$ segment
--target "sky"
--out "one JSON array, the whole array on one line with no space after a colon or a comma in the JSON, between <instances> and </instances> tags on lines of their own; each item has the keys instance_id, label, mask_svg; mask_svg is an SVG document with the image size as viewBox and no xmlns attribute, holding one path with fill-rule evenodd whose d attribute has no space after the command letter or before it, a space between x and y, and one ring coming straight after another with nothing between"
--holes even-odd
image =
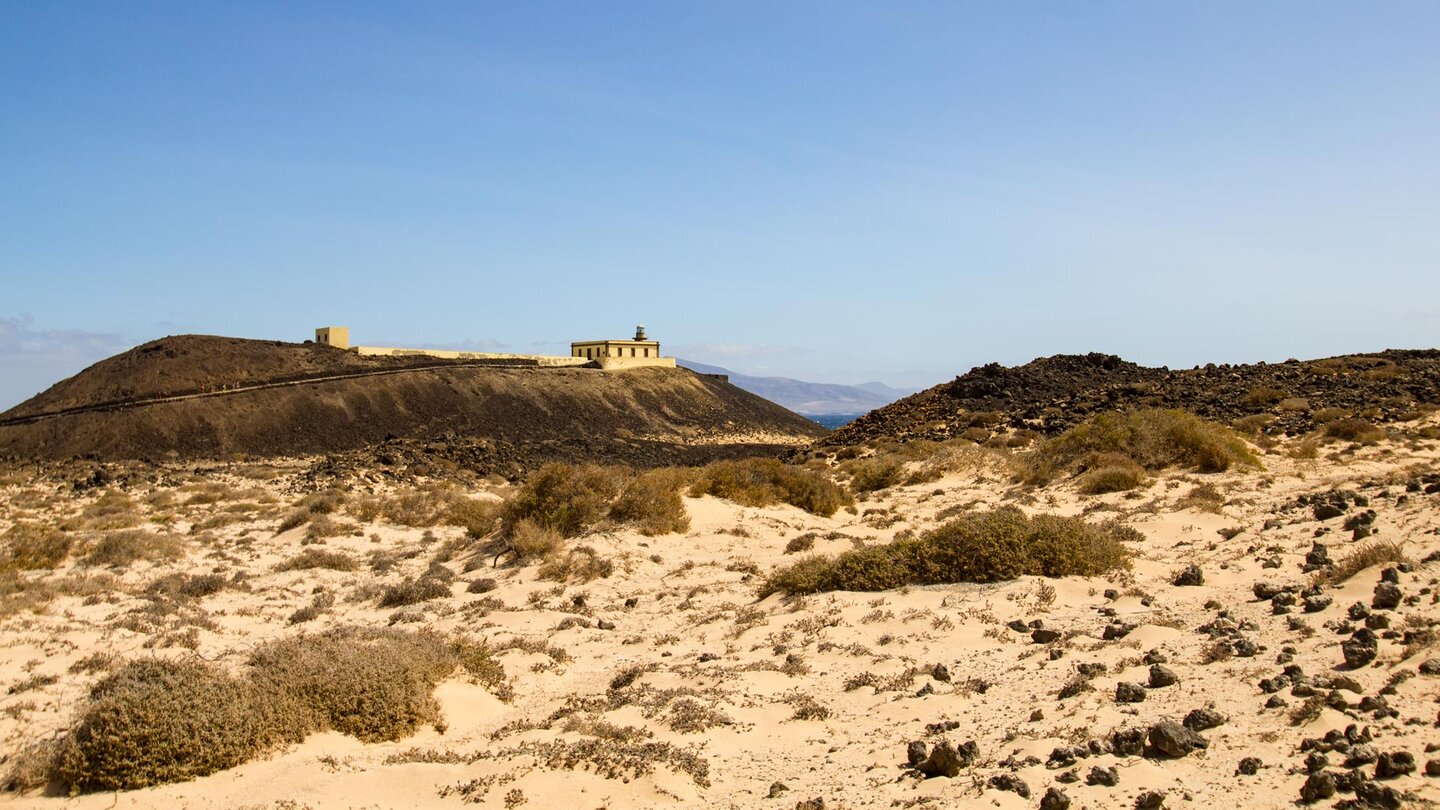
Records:
<instances>
[{"instance_id":1,"label":"sky","mask_svg":"<svg viewBox=\"0 0 1440 810\"><path fill-rule=\"evenodd\" d=\"M667 353L740 371L827 382L929 387L989 361L1016 364L1054 353L1110 352L1149 366L1268 361L1440 344L1440 2L715 2L356 2L6 3L0 28L0 408L6 408L108 355L168 334L197 333L302 341L321 325L349 325L354 343L568 353L569 340L627 337L642 322Z\"/></svg>"}]
</instances>

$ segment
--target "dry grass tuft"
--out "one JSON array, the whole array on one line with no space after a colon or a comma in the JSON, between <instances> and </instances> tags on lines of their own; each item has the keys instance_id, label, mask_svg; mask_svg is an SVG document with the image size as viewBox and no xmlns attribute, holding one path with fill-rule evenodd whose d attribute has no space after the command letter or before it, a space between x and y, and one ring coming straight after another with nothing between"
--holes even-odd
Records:
<instances>
[{"instance_id":1,"label":"dry grass tuft","mask_svg":"<svg viewBox=\"0 0 1440 810\"><path fill-rule=\"evenodd\" d=\"M358 562L346 554L312 547L307 547L297 555L276 565L276 572L318 569L326 569L340 571L356 571L359 566Z\"/></svg>"},{"instance_id":2,"label":"dry grass tuft","mask_svg":"<svg viewBox=\"0 0 1440 810\"><path fill-rule=\"evenodd\" d=\"M140 528L108 532L92 547L82 560L89 565L122 568L141 560L155 561L177 559L184 555L184 543L180 538L167 534L155 534Z\"/></svg>"},{"instance_id":3,"label":"dry grass tuft","mask_svg":"<svg viewBox=\"0 0 1440 810\"><path fill-rule=\"evenodd\" d=\"M0 536L0 569L21 571L19 570L56 569L69 555L75 543L69 534L47 526L25 522L18 522Z\"/></svg>"},{"instance_id":4,"label":"dry grass tuft","mask_svg":"<svg viewBox=\"0 0 1440 810\"><path fill-rule=\"evenodd\" d=\"M1366 543L1342 559L1330 569L1322 569L1314 575L1317 584L1336 584L1344 582L1366 569L1374 566L1407 562L1408 558L1399 543L1391 540L1379 540Z\"/></svg>"}]
</instances>

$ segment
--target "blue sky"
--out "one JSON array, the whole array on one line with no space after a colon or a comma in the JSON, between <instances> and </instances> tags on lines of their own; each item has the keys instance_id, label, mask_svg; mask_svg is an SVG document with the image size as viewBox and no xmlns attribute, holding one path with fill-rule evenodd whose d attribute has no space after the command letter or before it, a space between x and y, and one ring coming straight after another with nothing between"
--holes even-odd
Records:
<instances>
[{"instance_id":1,"label":"blue sky","mask_svg":"<svg viewBox=\"0 0 1440 810\"><path fill-rule=\"evenodd\" d=\"M850 3L827 2L499 3L7 3L0 28L0 409L105 356L157 336L189 332L302 341L317 324L349 324L358 343L561 350L569 340L626 335L641 321L670 353L743 371L831 382L930 386L990 360L1011 364L1058 352L1106 351L1155 366L1271 360L1440 343L1440 5L1433 2Z\"/></svg>"}]
</instances>

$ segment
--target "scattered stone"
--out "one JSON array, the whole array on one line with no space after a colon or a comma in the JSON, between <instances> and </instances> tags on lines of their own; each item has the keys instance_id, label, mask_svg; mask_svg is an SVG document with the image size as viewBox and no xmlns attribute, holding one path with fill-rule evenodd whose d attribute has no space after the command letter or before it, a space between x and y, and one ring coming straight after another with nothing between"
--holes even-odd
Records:
<instances>
[{"instance_id":1,"label":"scattered stone","mask_svg":"<svg viewBox=\"0 0 1440 810\"><path fill-rule=\"evenodd\" d=\"M1215 710L1203 707L1192 710L1185 717L1182 723L1185 727L1197 732L1217 727L1224 724L1227 720L1226 716Z\"/></svg>"},{"instance_id":2,"label":"scattered stone","mask_svg":"<svg viewBox=\"0 0 1440 810\"><path fill-rule=\"evenodd\" d=\"M1315 773L1323 771L1328 767L1330 763L1325 753L1317 751L1312 751L1306 757L1304 763L1306 773Z\"/></svg>"},{"instance_id":3,"label":"scattered stone","mask_svg":"<svg viewBox=\"0 0 1440 810\"><path fill-rule=\"evenodd\" d=\"M789 790L788 786L778 781L776 781L770 786L767 798L773 799L778 797L783 793Z\"/></svg>"},{"instance_id":4,"label":"scattered stone","mask_svg":"<svg viewBox=\"0 0 1440 810\"><path fill-rule=\"evenodd\" d=\"M1342 516L1346 512L1343 503L1339 505L1332 502L1316 503L1313 508L1313 513L1316 520L1323 521Z\"/></svg>"},{"instance_id":5,"label":"scattered stone","mask_svg":"<svg viewBox=\"0 0 1440 810\"><path fill-rule=\"evenodd\" d=\"M1019 633L1027 632L1031 630L1030 626L1020 619L1015 619L1008 623L1008 627L1012 630Z\"/></svg>"},{"instance_id":6,"label":"scattered stone","mask_svg":"<svg viewBox=\"0 0 1440 810\"><path fill-rule=\"evenodd\" d=\"M1029 722L1039 722L1044 720L1044 712L1039 708L1035 708L1029 716Z\"/></svg>"},{"instance_id":7,"label":"scattered stone","mask_svg":"<svg viewBox=\"0 0 1440 810\"><path fill-rule=\"evenodd\" d=\"M1366 617L1365 622L1365 626L1370 629L1376 631L1385 630L1390 627L1390 618L1386 614L1374 613Z\"/></svg>"},{"instance_id":8,"label":"scattered stone","mask_svg":"<svg viewBox=\"0 0 1440 810\"><path fill-rule=\"evenodd\" d=\"M1204 584L1204 578L1203 573L1199 566L1193 563L1188 565L1177 574L1172 581L1175 586L1199 586Z\"/></svg>"},{"instance_id":9,"label":"scattered stone","mask_svg":"<svg viewBox=\"0 0 1440 810\"><path fill-rule=\"evenodd\" d=\"M1178 682L1179 678L1178 674L1172 669L1161 664L1156 664L1150 667L1149 674L1149 686L1152 688L1161 688L1173 685Z\"/></svg>"},{"instance_id":10,"label":"scattered stone","mask_svg":"<svg viewBox=\"0 0 1440 810\"><path fill-rule=\"evenodd\" d=\"M1086 779L1086 784L1090 786L1096 786L1113 787L1118 785L1119 779L1117 768L1111 767L1106 767L1094 766L1090 771Z\"/></svg>"},{"instance_id":11,"label":"scattered stone","mask_svg":"<svg viewBox=\"0 0 1440 810\"><path fill-rule=\"evenodd\" d=\"M1373 661L1378 653L1378 640L1374 632L1367 628L1362 628L1354 633L1351 638L1342 644L1342 652L1346 664L1353 668L1363 667Z\"/></svg>"},{"instance_id":12,"label":"scattered stone","mask_svg":"<svg viewBox=\"0 0 1440 810\"><path fill-rule=\"evenodd\" d=\"M1047 788L1046 792L1042 798L1039 805L1040 810L1068 810L1071 804L1071 801L1065 792L1058 788L1052 786Z\"/></svg>"},{"instance_id":13,"label":"scattered stone","mask_svg":"<svg viewBox=\"0 0 1440 810\"><path fill-rule=\"evenodd\" d=\"M1330 607L1333 602L1333 598L1327 595L1318 595L1305 598L1304 611L1307 613L1315 613L1320 612Z\"/></svg>"},{"instance_id":14,"label":"scattered stone","mask_svg":"<svg viewBox=\"0 0 1440 810\"><path fill-rule=\"evenodd\" d=\"M1399 751L1381 754L1376 763L1375 779L1388 779L1395 778L1413 773L1416 769L1416 761L1414 755L1406 751Z\"/></svg>"},{"instance_id":15,"label":"scattered stone","mask_svg":"<svg viewBox=\"0 0 1440 810\"><path fill-rule=\"evenodd\" d=\"M1272 695L1265 704L1265 708L1274 709L1285 708L1289 706L1288 702L1278 695Z\"/></svg>"},{"instance_id":16,"label":"scattered stone","mask_svg":"<svg viewBox=\"0 0 1440 810\"><path fill-rule=\"evenodd\" d=\"M1263 763L1259 758L1253 757L1245 757L1238 763L1236 774L1241 775L1252 776L1258 773Z\"/></svg>"},{"instance_id":17,"label":"scattered stone","mask_svg":"<svg viewBox=\"0 0 1440 810\"><path fill-rule=\"evenodd\" d=\"M1209 743L1204 737L1176 722L1167 718L1150 727L1148 739L1152 751L1164 757L1177 758L1186 756L1195 749L1207 748Z\"/></svg>"},{"instance_id":18,"label":"scattered stone","mask_svg":"<svg viewBox=\"0 0 1440 810\"><path fill-rule=\"evenodd\" d=\"M1379 807L1388 810L1400 810L1404 805L1403 795L1393 787L1378 784L1368 781L1357 783L1355 787L1356 800L1363 807Z\"/></svg>"},{"instance_id":19,"label":"scattered stone","mask_svg":"<svg viewBox=\"0 0 1440 810\"><path fill-rule=\"evenodd\" d=\"M928 746L922 741L911 741L907 747L907 760L910 767L918 769L927 759L929 755Z\"/></svg>"},{"instance_id":20,"label":"scattered stone","mask_svg":"<svg viewBox=\"0 0 1440 810\"><path fill-rule=\"evenodd\" d=\"M979 755L977 744L972 740L957 747L947 741L937 743L922 762L914 767L928 778L943 775L952 778L959 775L961 770L972 765ZM907 759L914 756L916 752L913 742L907 750Z\"/></svg>"},{"instance_id":21,"label":"scattered stone","mask_svg":"<svg viewBox=\"0 0 1440 810\"><path fill-rule=\"evenodd\" d=\"M1058 631L1051 629L1045 629L1035 629L1031 634L1032 642L1038 644L1049 644L1058 641L1062 638L1062 634Z\"/></svg>"},{"instance_id":22,"label":"scattered stone","mask_svg":"<svg viewBox=\"0 0 1440 810\"><path fill-rule=\"evenodd\" d=\"M1310 572L1330 566L1332 562L1329 557L1327 546L1319 542L1314 542L1311 549L1306 555L1304 564L1301 569L1305 572Z\"/></svg>"},{"instance_id":23,"label":"scattered stone","mask_svg":"<svg viewBox=\"0 0 1440 810\"><path fill-rule=\"evenodd\" d=\"M1116 702L1123 703L1136 703L1144 701L1146 697L1145 689L1141 685L1130 682L1121 682L1116 685L1115 698Z\"/></svg>"},{"instance_id":24,"label":"scattered stone","mask_svg":"<svg viewBox=\"0 0 1440 810\"><path fill-rule=\"evenodd\" d=\"M947 666L942 663L936 663L932 669L931 676L934 680L947 683L951 681L951 674Z\"/></svg>"},{"instance_id":25,"label":"scattered stone","mask_svg":"<svg viewBox=\"0 0 1440 810\"><path fill-rule=\"evenodd\" d=\"M1334 777L1327 772L1312 773L1302 786L1300 793L1301 802L1310 803L1333 797L1337 789Z\"/></svg>"},{"instance_id":26,"label":"scattered stone","mask_svg":"<svg viewBox=\"0 0 1440 810\"><path fill-rule=\"evenodd\" d=\"M1143 728L1128 728L1114 731L1111 736L1111 750L1117 757L1134 756L1141 756L1144 752L1146 732Z\"/></svg>"},{"instance_id":27,"label":"scattered stone","mask_svg":"<svg viewBox=\"0 0 1440 810\"><path fill-rule=\"evenodd\" d=\"M616 625L610 621L601 619L597 621L597 629L608 631L616 629Z\"/></svg>"},{"instance_id":28,"label":"scattered stone","mask_svg":"<svg viewBox=\"0 0 1440 810\"><path fill-rule=\"evenodd\" d=\"M1350 606L1347 611L1348 617L1354 621L1361 621L1370 615L1370 611L1369 607L1358 601Z\"/></svg>"},{"instance_id":29,"label":"scattered stone","mask_svg":"<svg viewBox=\"0 0 1440 810\"><path fill-rule=\"evenodd\" d=\"M1440 675L1440 659L1431 658L1421 663L1418 668L1418 673L1433 676Z\"/></svg>"},{"instance_id":30,"label":"scattered stone","mask_svg":"<svg viewBox=\"0 0 1440 810\"><path fill-rule=\"evenodd\" d=\"M1428 777L1440 777L1440 759L1431 759L1426 762L1424 773Z\"/></svg>"},{"instance_id":31,"label":"scattered stone","mask_svg":"<svg viewBox=\"0 0 1440 810\"><path fill-rule=\"evenodd\" d=\"M1118 622L1107 625L1102 634L1102 639L1108 641L1123 638L1135 629L1136 625L1129 624L1121 622Z\"/></svg>"},{"instance_id":32,"label":"scattered stone","mask_svg":"<svg viewBox=\"0 0 1440 810\"><path fill-rule=\"evenodd\" d=\"M1371 607L1375 609L1393 610L1401 603L1402 593L1398 585L1388 582L1381 582L1376 585L1371 603Z\"/></svg>"},{"instance_id":33,"label":"scattered stone","mask_svg":"<svg viewBox=\"0 0 1440 810\"><path fill-rule=\"evenodd\" d=\"M820 797L816 797L808 800L802 800L795 805L795 810L825 810L825 804L824 799Z\"/></svg>"},{"instance_id":34,"label":"scattered stone","mask_svg":"<svg viewBox=\"0 0 1440 810\"><path fill-rule=\"evenodd\" d=\"M1158 810L1164 807L1165 794L1157 791L1145 791L1138 796L1135 803L1136 810Z\"/></svg>"},{"instance_id":35,"label":"scattered stone","mask_svg":"<svg viewBox=\"0 0 1440 810\"><path fill-rule=\"evenodd\" d=\"M1022 798L1030 798L1031 792L1027 783L1016 774L1007 773L993 776L989 779L988 784L992 788L1004 791L1014 792Z\"/></svg>"},{"instance_id":36,"label":"scattered stone","mask_svg":"<svg viewBox=\"0 0 1440 810\"><path fill-rule=\"evenodd\" d=\"M1345 762L1346 767L1353 768L1376 762L1379 758L1378 751L1371 745L1367 743L1352 745L1349 750Z\"/></svg>"}]
</instances>

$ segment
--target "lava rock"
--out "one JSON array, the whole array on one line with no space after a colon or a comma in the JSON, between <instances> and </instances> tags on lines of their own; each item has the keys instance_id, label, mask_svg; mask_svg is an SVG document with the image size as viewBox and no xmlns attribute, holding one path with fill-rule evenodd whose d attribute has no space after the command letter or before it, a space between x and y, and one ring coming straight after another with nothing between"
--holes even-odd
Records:
<instances>
[{"instance_id":1,"label":"lava rock","mask_svg":"<svg viewBox=\"0 0 1440 810\"><path fill-rule=\"evenodd\" d=\"M1052 786L1047 789L1045 794L1042 798L1039 805L1040 810L1068 810L1071 804L1071 800L1064 791L1058 788Z\"/></svg>"},{"instance_id":2,"label":"lava rock","mask_svg":"<svg viewBox=\"0 0 1440 810\"><path fill-rule=\"evenodd\" d=\"M927 777L944 776L953 778L959 774L962 769L973 764L978 757L978 747L972 739L958 747L947 741L940 742L931 749L927 758L915 768ZM912 750L907 750L907 757L914 755Z\"/></svg>"},{"instance_id":3,"label":"lava rock","mask_svg":"<svg viewBox=\"0 0 1440 810\"><path fill-rule=\"evenodd\" d=\"M1116 702L1123 703L1136 703L1144 701L1146 697L1145 689L1141 685L1129 682L1121 682L1116 685L1115 698Z\"/></svg>"},{"instance_id":4,"label":"lava rock","mask_svg":"<svg viewBox=\"0 0 1440 810\"><path fill-rule=\"evenodd\" d=\"M1337 787L1333 775L1327 772L1311 773L1302 786L1300 796L1302 802L1311 803L1333 797L1336 793Z\"/></svg>"},{"instance_id":5,"label":"lava rock","mask_svg":"<svg viewBox=\"0 0 1440 810\"><path fill-rule=\"evenodd\" d=\"M1375 609L1394 610L1400 603L1403 595L1398 585L1388 582L1382 582L1377 584L1374 590L1371 607Z\"/></svg>"},{"instance_id":6,"label":"lava rock","mask_svg":"<svg viewBox=\"0 0 1440 810\"><path fill-rule=\"evenodd\" d=\"M929 755L928 746L922 741L911 741L907 747L907 760L910 767L918 769L927 760Z\"/></svg>"},{"instance_id":7,"label":"lava rock","mask_svg":"<svg viewBox=\"0 0 1440 810\"><path fill-rule=\"evenodd\" d=\"M1027 783L1017 775L1008 773L992 776L987 783L992 788L1004 791L1014 792L1022 798L1030 798L1031 792Z\"/></svg>"},{"instance_id":8,"label":"lava rock","mask_svg":"<svg viewBox=\"0 0 1440 810\"><path fill-rule=\"evenodd\" d=\"M1440 777L1440 759L1431 759L1426 762L1425 771L1425 775L1428 777Z\"/></svg>"},{"instance_id":9,"label":"lava rock","mask_svg":"<svg viewBox=\"0 0 1440 810\"><path fill-rule=\"evenodd\" d=\"M1327 595L1318 595L1305 598L1304 611L1307 613L1315 613L1320 612L1330 607L1333 602L1333 598Z\"/></svg>"},{"instance_id":10,"label":"lava rock","mask_svg":"<svg viewBox=\"0 0 1440 810\"><path fill-rule=\"evenodd\" d=\"M1312 510L1316 520L1323 521L1342 516L1345 512L1343 505L1338 505L1332 502L1316 503Z\"/></svg>"},{"instance_id":11,"label":"lava rock","mask_svg":"<svg viewBox=\"0 0 1440 810\"><path fill-rule=\"evenodd\" d=\"M1287 587L1264 581L1254 583L1252 590L1257 600L1264 601L1268 601L1278 594L1287 590Z\"/></svg>"},{"instance_id":12,"label":"lava rock","mask_svg":"<svg viewBox=\"0 0 1440 810\"><path fill-rule=\"evenodd\" d=\"M1164 757L1175 758L1184 757L1194 750L1208 747L1208 740L1199 734L1168 718L1153 725L1148 732L1148 740L1152 751Z\"/></svg>"},{"instance_id":13,"label":"lava rock","mask_svg":"<svg viewBox=\"0 0 1440 810\"><path fill-rule=\"evenodd\" d=\"M1259 758L1253 757L1245 757L1238 763L1236 775L1241 775L1252 776L1258 773L1263 764Z\"/></svg>"},{"instance_id":14,"label":"lava rock","mask_svg":"<svg viewBox=\"0 0 1440 810\"><path fill-rule=\"evenodd\" d=\"M1138 796L1135 803L1136 810L1159 810L1164 807L1165 794L1157 791L1145 791Z\"/></svg>"},{"instance_id":15,"label":"lava rock","mask_svg":"<svg viewBox=\"0 0 1440 810\"><path fill-rule=\"evenodd\" d=\"M1370 608L1361 602L1355 602L1348 608L1347 613L1348 617L1354 621L1361 621L1370 615Z\"/></svg>"},{"instance_id":16,"label":"lava rock","mask_svg":"<svg viewBox=\"0 0 1440 810\"><path fill-rule=\"evenodd\" d=\"M952 676L946 665L942 664L936 664L932 669L931 676L934 680L942 682L950 682Z\"/></svg>"},{"instance_id":17,"label":"lava rock","mask_svg":"<svg viewBox=\"0 0 1440 810\"><path fill-rule=\"evenodd\" d=\"M1203 707L1192 710L1185 717L1182 723L1185 727L1197 732L1217 727L1227 722L1226 716L1213 709Z\"/></svg>"},{"instance_id":18,"label":"lava rock","mask_svg":"<svg viewBox=\"0 0 1440 810\"><path fill-rule=\"evenodd\" d=\"M1052 629L1035 629L1031 634L1032 642L1038 644L1048 644L1053 643L1061 639L1062 635L1060 632Z\"/></svg>"},{"instance_id":19,"label":"lava rock","mask_svg":"<svg viewBox=\"0 0 1440 810\"><path fill-rule=\"evenodd\" d=\"M1144 751L1146 736L1146 731L1140 728L1118 729L1111 734L1111 751L1116 757L1133 756L1141 756Z\"/></svg>"},{"instance_id":20,"label":"lava rock","mask_svg":"<svg viewBox=\"0 0 1440 810\"><path fill-rule=\"evenodd\" d=\"M1173 578L1172 583L1177 586L1199 586L1204 584L1204 578L1203 573L1199 566L1193 563L1188 565L1184 568Z\"/></svg>"},{"instance_id":21,"label":"lava rock","mask_svg":"<svg viewBox=\"0 0 1440 810\"><path fill-rule=\"evenodd\" d=\"M1161 688L1173 685L1179 682L1179 676L1175 671L1161 664L1156 664L1150 667L1149 674L1149 686L1152 688Z\"/></svg>"},{"instance_id":22,"label":"lava rock","mask_svg":"<svg viewBox=\"0 0 1440 810\"><path fill-rule=\"evenodd\" d=\"M1426 675L1440 675L1440 659L1435 659L1431 658L1421 663L1418 668L1418 673Z\"/></svg>"},{"instance_id":23,"label":"lava rock","mask_svg":"<svg viewBox=\"0 0 1440 810\"><path fill-rule=\"evenodd\" d=\"M1353 668L1363 667L1373 661L1378 653L1378 640L1374 632L1367 628L1362 628L1354 633L1351 638L1342 644L1342 652L1346 664Z\"/></svg>"},{"instance_id":24,"label":"lava rock","mask_svg":"<svg viewBox=\"0 0 1440 810\"><path fill-rule=\"evenodd\" d=\"M1380 779L1388 779L1395 778L1413 773L1416 769L1416 761L1414 755L1406 751L1398 751L1381 754L1376 763L1375 778Z\"/></svg>"},{"instance_id":25,"label":"lava rock","mask_svg":"<svg viewBox=\"0 0 1440 810\"><path fill-rule=\"evenodd\" d=\"M1091 769L1086 779L1086 784L1092 786L1097 786L1113 787L1118 785L1119 777L1117 769L1113 767L1104 767L1096 766Z\"/></svg>"}]
</instances>

